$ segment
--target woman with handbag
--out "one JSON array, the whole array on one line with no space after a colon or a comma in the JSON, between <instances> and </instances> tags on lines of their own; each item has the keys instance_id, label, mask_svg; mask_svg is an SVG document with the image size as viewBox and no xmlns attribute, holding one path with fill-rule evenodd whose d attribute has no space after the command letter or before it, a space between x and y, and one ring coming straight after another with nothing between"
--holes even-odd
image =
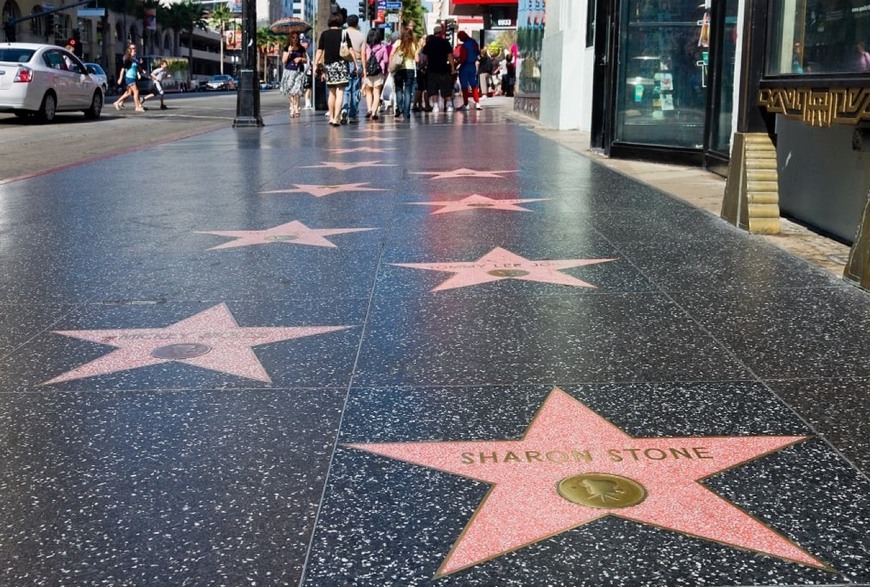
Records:
<instances>
[{"instance_id":1,"label":"woman with handbag","mask_svg":"<svg viewBox=\"0 0 870 587\"><path fill-rule=\"evenodd\" d=\"M365 45L362 50L363 73L362 86L366 101L367 108L366 119L377 120L381 94L386 79L388 55L387 47L382 43L379 29L373 28L369 30Z\"/></svg>"},{"instance_id":2,"label":"woman with handbag","mask_svg":"<svg viewBox=\"0 0 870 587\"><path fill-rule=\"evenodd\" d=\"M288 97L290 114L291 118L300 116L300 97L303 91L303 87L307 57L306 50L301 46L298 32L289 34L288 45L282 59L284 66L283 76L281 80L280 90L282 94Z\"/></svg>"},{"instance_id":3,"label":"woman with handbag","mask_svg":"<svg viewBox=\"0 0 870 587\"><path fill-rule=\"evenodd\" d=\"M357 55L341 28L344 19L340 13L332 13L328 20L328 29L322 32L318 44L315 61L317 65L320 77L325 81L329 90L328 105L328 116L330 126L340 126L340 111L344 96L344 91L349 81L348 67L347 63L351 60L356 61ZM347 53L349 60L342 57L342 52ZM342 46L347 47L343 52Z\"/></svg>"},{"instance_id":4,"label":"woman with handbag","mask_svg":"<svg viewBox=\"0 0 870 587\"><path fill-rule=\"evenodd\" d=\"M417 62L417 54L418 44L412 31L406 28L401 34L399 43L394 49L390 61L390 68L393 73L397 99L396 117L410 119L411 108L415 93L415 85Z\"/></svg>"}]
</instances>

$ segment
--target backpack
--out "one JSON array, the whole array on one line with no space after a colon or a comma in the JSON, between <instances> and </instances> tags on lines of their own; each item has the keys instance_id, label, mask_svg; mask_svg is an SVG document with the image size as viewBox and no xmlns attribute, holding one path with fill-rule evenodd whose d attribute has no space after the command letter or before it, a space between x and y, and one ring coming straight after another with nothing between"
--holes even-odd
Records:
<instances>
[{"instance_id":1,"label":"backpack","mask_svg":"<svg viewBox=\"0 0 870 587\"><path fill-rule=\"evenodd\" d=\"M369 53L367 61L365 66L366 68L366 75L371 76L381 75L383 71L381 67L380 62L376 54L376 50L369 46Z\"/></svg>"}]
</instances>

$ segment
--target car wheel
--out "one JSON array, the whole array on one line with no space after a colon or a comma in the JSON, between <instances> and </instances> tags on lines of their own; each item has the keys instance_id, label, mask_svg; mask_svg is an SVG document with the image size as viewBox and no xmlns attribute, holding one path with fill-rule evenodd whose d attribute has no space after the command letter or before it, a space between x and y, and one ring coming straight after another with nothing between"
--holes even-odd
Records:
<instances>
[{"instance_id":1,"label":"car wheel","mask_svg":"<svg viewBox=\"0 0 870 587\"><path fill-rule=\"evenodd\" d=\"M54 120L56 113L56 99L53 93L49 92L44 97L38 113L39 120L44 123L49 123Z\"/></svg>"},{"instance_id":2,"label":"car wheel","mask_svg":"<svg viewBox=\"0 0 870 587\"><path fill-rule=\"evenodd\" d=\"M102 95L100 91L95 91L92 100L90 107L84 112L87 119L94 120L99 119L103 105L103 100Z\"/></svg>"}]
</instances>

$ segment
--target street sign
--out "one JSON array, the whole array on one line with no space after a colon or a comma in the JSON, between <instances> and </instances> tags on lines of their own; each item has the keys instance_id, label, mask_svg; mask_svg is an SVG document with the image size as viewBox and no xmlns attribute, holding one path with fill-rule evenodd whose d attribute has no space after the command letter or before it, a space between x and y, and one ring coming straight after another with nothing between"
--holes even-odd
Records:
<instances>
[{"instance_id":1,"label":"street sign","mask_svg":"<svg viewBox=\"0 0 870 587\"><path fill-rule=\"evenodd\" d=\"M386 9L391 10L400 10L402 7L402 2L400 1L387 1L386 4Z\"/></svg>"},{"instance_id":2,"label":"street sign","mask_svg":"<svg viewBox=\"0 0 870 587\"><path fill-rule=\"evenodd\" d=\"M101 17L105 16L106 12L106 8L80 8L77 12L77 16L82 17Z\"/></svg>"}]
</instances>

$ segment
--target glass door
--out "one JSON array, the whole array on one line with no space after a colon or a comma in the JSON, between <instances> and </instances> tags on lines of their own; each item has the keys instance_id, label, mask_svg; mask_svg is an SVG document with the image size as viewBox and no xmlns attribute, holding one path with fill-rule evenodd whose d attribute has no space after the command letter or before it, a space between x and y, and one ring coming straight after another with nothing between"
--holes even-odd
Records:
<instances>
[{"instance_id":1,"label":"glass door","mask_svg":"<svg viewBox=\"0 0 870 587\"><path fill-rule=\"evenodd\" d=\"M704 146L707 111L710 56L710 11L705 1L687 2L683 0L624 0L621 4L615 114L614 141L639 145L702 150Z\"/></svg>"},{"instance_id":2,"label":"glass door","mask_svg":"<svg viewBox=\"0 0 870 587\"><path fill-rule=\"evenodd\" d=\"M734 77L736 53L736 47L738 39L737 21L738 13L738 0L716 0L713 6L712 15L713 29L712 33L713 47L710 96L710 106L708 114L708 130L705 157L706 166L712 170L723 174L727 173L727 164L730 154L734 100Z\"/></svg>"}]
</instances>

